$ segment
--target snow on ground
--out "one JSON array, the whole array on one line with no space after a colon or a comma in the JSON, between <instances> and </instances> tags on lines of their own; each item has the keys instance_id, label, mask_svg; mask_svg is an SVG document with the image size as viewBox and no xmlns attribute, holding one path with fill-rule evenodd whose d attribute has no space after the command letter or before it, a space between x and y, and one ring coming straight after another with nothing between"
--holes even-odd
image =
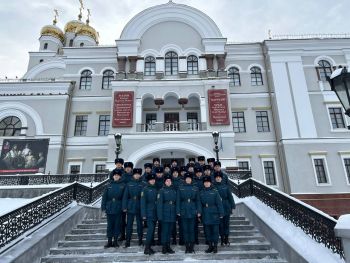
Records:
<instances>
[{"instance_id":1,"label":"snow on ground","mask_svg":"<svg viewBox=\"0 0 350 263\"><path fill-rule=\"evenodd\" d=\"M327 249L324 245L319 243L314 240L309 236L300 228L288 221L282 216L274 210L263 203L255 197L248 197L243 199L239 199L238 197L234 196L236 203L244 203L248 207L259 217L277 233L281 236L280 237L288 243L297 251L310 263L320 263L322 258L322 262L333 263L344 263L345 261L341 259L338 254L334 254L331 250Z\"/></svg>"},{"instance_id":2,"label":"snow on ground","mask_svg":"<svg viewBox=\"0 0 350 263\"><path fill-rule=\"evenodd\" d=\"M22 189L39 188L61 188L70 185L70 183L66 183L68 184L49 184L31 185L6 185L0 186L0 189ZM88 187L92 186L91 185L91 183L79 183ZM93 182L92 185L93 187L101 183L99 182Z\"/></svg>"},{"instance_id":3,"label":"snow on ground","mask_svg":"<svg viewBox=\"0 0 350 263\"><path fill-rule=\"evenodd\" d=\"M33 201L33 199L17 198L0 198L0 216L1 216L24 205Z\"/></svg>"},{"instance_id":4,"label":"snow on ground","mask_svg":"<svg viewBox=\"0 0 350 263\"><path fill-rule=\"evenodd\" d=\"M338 222L336 226L337 229L350 229L350 214L345 214L347 215L342 215L338 220Z\"/></svg>"}]
</instances>

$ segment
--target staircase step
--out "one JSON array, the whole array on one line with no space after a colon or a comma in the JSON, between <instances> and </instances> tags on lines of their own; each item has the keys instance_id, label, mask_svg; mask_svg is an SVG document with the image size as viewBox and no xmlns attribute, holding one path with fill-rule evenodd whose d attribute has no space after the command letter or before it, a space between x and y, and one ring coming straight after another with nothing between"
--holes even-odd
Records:
<instances>
[{"instance_id":1,"label":"staircase step","mask_svg":"<svg viewBox=\"0 0 350 263\"><path fill-rule=\"evenodd\" d=\"M83 254L93 254L106 253L104 252L110 253L115 252L117 248L110 248L106 249L102 246L99 247L95 246L89 247L83 247L51 248L50 253L51 255L55 255L64 254L62 255L74 254L78 255ZM270 242L248 243L233 243L228 246L218 246L219 251L236 251L240 250L244 251L255 250L255 251L262 250L267 250L271 249ZM134 246L127 248L123 248L124 243L120 243L120 248L117 249L117 253L136 253L143 252L144 247ZM183 246L172 245L172 249L180 253L185 253L185 247ZM209 246L201 244L195 246L195 251L204 251ZM154 246L155 251L161 252L161 246Z\"/></svg>"},{"instance_id":2,"label":"staircase step","mask_svg":"<svg viewBox=\"0 0 350 263\"><path fill-rule=\"evenodd\" d=\"M102 239L104 240L80 240L82 239L76 240L72 240L68 241L68 240L58 242L58 247L99 247L104 246L106 242L106 238ZM245 243L247 242L253 244L258 244L262 242L266 241L265 237L259 234L252 236L233 236L229 238L229 239L232 244L241 243ZM131 246L135 246L137 244L137 240L135 239L131 241ZM201 244L204 243L204 239L200 239Z\"/></svg>"},{"instance_id":3,"label":"staircase step","mask_svg":"<svg viewBox=\"0 0 350 263\"><path fill-rule=\"evenodd\" d=\"M119 249L115 249L113 252L109 253L96 254L80 255L52 255L42 258L42 263L61 263L72 262L76 263L99 262L99 263L106 262L118 262L122 261L126 262L145 261L151 261L155 260L162 261L207 260L220 260L243 259L278 259L278 252L272 249L259 251L260 250L244 251L220 251L216 254L207 254L201 251L197 251L195 254L191 254L177 253L170 255L164 255L160 253L157 253L151 256L147 256L143 254L143 250L137 253L116 253Z\"/></svg>"}]
</instances>

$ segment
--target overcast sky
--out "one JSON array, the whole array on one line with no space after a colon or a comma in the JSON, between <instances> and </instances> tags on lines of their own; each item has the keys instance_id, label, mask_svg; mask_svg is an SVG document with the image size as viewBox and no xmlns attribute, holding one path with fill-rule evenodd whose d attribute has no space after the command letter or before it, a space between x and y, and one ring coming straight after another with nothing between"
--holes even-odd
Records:
<instances>
[{"instance_id":1,"label":"overcast sky","mask_svg":"<svg viewBox=\"0 0 350 263\"><path fill-rule=\"evenodd\" d=\"M349 13L350 7L350 0L174 0L174 2L186 4L199 9L207 14L216 22L222 33L230 42L261 41L268 38L268 30L271 29L273 35L320 33L350 33L350 27ZM13 78L17 76L22 77L26 71L29 51L37 51L39 46L38 39L42 26L52 23L53 15L53 9L58 9L60 14L58 25L63 29L66 22L77 18L79 6L79 0L0 0L0 79L6 76ZM114 40L119 38L121 32L126 23L136 14L146 8L168 2L168 0L84 0L85 6L91 9L92 15L90 24L100 33L100 44L106 45L115 43Z\"/></svg>"}]
</instances>

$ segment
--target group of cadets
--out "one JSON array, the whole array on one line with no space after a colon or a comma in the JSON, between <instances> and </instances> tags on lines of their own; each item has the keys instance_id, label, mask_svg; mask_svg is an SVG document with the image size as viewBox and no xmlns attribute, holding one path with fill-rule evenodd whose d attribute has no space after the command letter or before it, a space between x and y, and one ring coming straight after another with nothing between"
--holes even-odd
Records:
<instances>
[{"instance_id":1,"label":"group of cadets","mask_svg":"<svg viewBox=\"0 0 350 263\"><path fill-rule=\"evenodd\" d=\"M195 158L189 158L189 163L185 166L178 166L176 159L172 160L170 165L160 166L160 158L154 158L152 163L144 163L144 174L141 168L134 168L132 162L125 162L120 158L115 159L115 168L110 174L110 182L103 194L101 206L102 210L107 216L107 235L108 241L104 248L119 247L118 241L125 241L125 248L130 247L134 220L136 220L138 241L138 246L145 245L144 255L151 255L155 253L151 245L162 245L162 254L175 254L169 244L177 245L177 233L178 235L179 245L186 245L185 253L194 253L194 244L199 244L198 234L199 230L199 223L203 224L204 235L208 248L205 253L217 253L217 246L220 234L221 240L221 245L228 245L230 215L235 207L235 203L228 185L228 175L221 170L221 163L213 158L208 158L206 165L204 156L198 156L196 163ZM145 244L143 243L143 230L147 226ZM157 225L157 243L154 237L156 227Z\"/></svg>"}]
</instances>

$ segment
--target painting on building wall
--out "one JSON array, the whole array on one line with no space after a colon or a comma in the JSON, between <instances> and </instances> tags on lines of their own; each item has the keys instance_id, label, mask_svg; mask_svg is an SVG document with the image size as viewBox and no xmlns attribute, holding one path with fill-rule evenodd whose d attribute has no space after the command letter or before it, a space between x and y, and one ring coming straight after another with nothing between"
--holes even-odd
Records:
<instances>
[{"instance_id":1,"label":"painting on building wall","mask_svg":"<svg viewBox=\"0 0 350 263\"><path fill-rule=\"evenodd\" d=\"M46 164L48 151L49 139L5 139L3 142L0 158L0 174L26 174L41 173L45 173Z\"/></svg>"}]
</instances>

